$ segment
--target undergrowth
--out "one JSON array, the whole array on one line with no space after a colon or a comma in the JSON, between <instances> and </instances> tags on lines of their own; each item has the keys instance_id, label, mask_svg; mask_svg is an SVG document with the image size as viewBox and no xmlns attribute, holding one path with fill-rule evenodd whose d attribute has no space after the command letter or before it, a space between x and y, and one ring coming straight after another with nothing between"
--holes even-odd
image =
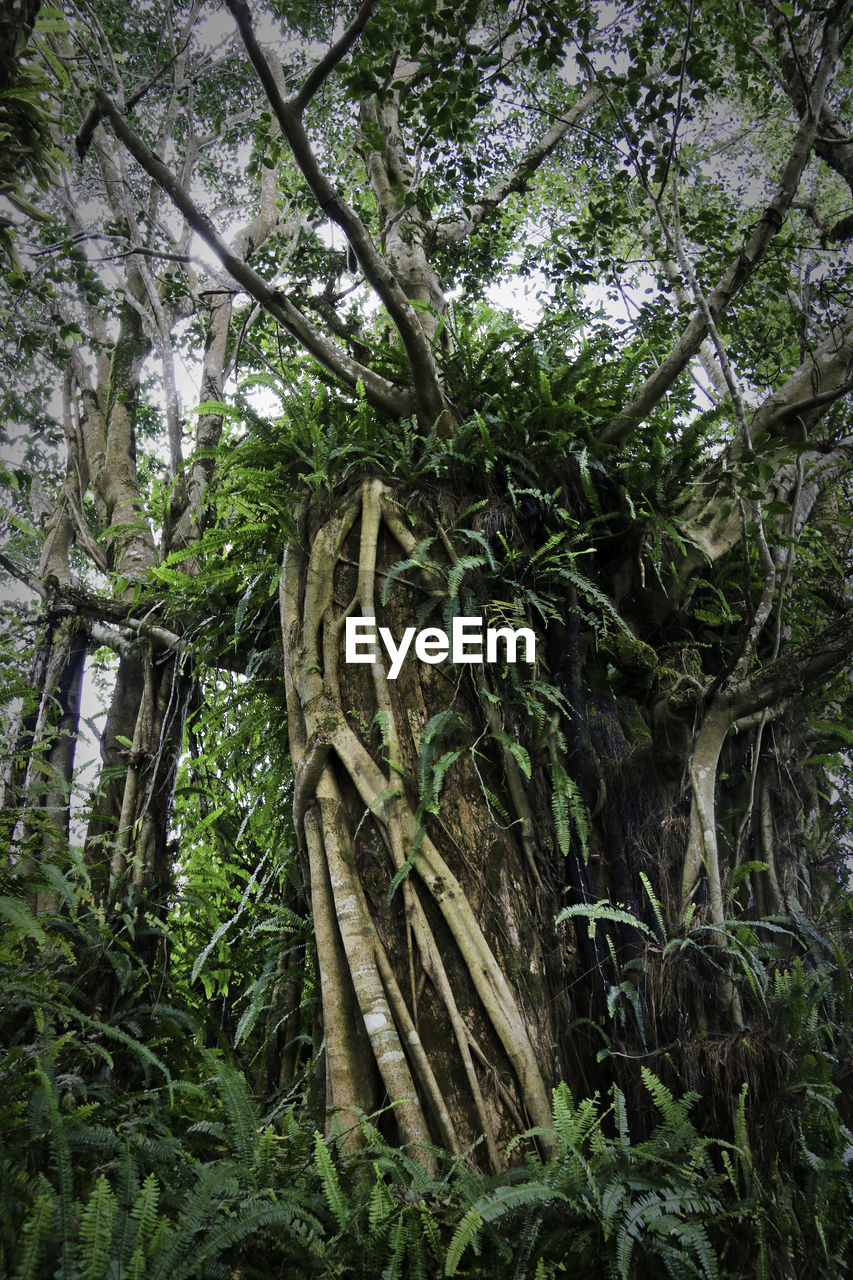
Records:
<instances>
[{"instance_id":1,"label":"undergrowth","mask_svg":"<svg viewBox=\"0 0 853 1280\"><path fill-rule=\"evenodd\" d=\"M577 1100L563 1084L553 1092L557 1154L543 1161L533 1131L514 1139L514 1168L491 1178L475 1170L469 1157L432 1151L435 1172L425 1172L422 1151L393 1147L383 1135L384 1116L362 1117L356 1151L345 1133L328 1139L316 1130L302 1094L261 1106L250 1069L233 1046L206 1043L202 1023L168 981L134 964L132 939L103 924L68 875L63 914L33 916L18 885L7 883L0 904L5 926L0 952L2 1063L0 1067L0 1274L19 1280L180 1280L184 1277L475 1277L609 1277L632 1280L662 1276L714 1278L842 1276L850 1234L849 1134L838 1124L828 1092L822 1126L814 1120L815 1089L791 1091L791 1131L799 1145L787 1169L759 1169L746 1139L747 1089L742 1088L731 1141L703 1132L695 1118L699 1094L677 1096L645 1065L640 1072L654 1122L632 1115L620 1089ZM800 1011L804 1034L811 1012L790 999L779 1005L788 1021ZM787 984L802 985L802 969L795 967ZM105 996L104 971L118 975Z\"/></svg>"}]
</instances>

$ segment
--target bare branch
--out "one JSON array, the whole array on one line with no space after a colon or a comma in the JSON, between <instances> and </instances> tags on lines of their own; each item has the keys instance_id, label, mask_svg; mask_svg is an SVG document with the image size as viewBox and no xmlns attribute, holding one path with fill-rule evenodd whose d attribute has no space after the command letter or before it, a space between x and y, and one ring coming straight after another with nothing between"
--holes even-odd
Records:
<instances>
[{"instance_id":1,"label":"bare branch","mask_svg":"<svg viewBox=\"0 0 853 1280\"><path fill-rule=\"evenodd\" d=\"M739 438L724 457L716 460L696 485L694 494L677 517L678 526L690 544L678 564L679 584L684 588L696 570L709 561L713 562L729 552L742 535L738 503L734 502L733 492L742 443ZM797 491L799 464L803 467L804 481L800 487L792 530L793 536L798 535L809 516L821 490L840 475L850 471L853 460L853 435L835 443L828 451L819 447L798 455L795 461L787 444L770 453L762 455L762 461L773 468L774 474L764 490L764 501L783 501L789 504ZM742 498L743 504L750 519L755 509L750 499Z\"/></svg>"},{"instance_id":2,"label":"bare branch","mask_svg":"<svg viewBox=\"0 0 853 1280\"><path fill-rule=\"evenodd\" d=\"M778 428L784 423L797 419L802 420L804 416L812 414L814 410L827 407L836 401L853 392L853 380L848 380L837 387L793 403L782 408L775 416L765 423L763 429L768 431L772 434L788 434L779 432Z\"/></svg>"}]
</instances>

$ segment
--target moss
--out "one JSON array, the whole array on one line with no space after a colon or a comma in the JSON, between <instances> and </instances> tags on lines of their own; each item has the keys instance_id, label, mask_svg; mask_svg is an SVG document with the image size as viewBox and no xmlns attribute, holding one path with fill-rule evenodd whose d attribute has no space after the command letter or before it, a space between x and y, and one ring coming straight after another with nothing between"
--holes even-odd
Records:
<instances>
[{"instance_id":1,"label":"moss","mask_svg":"<svg viewBox=\"0 0 853 1280\"><path fill-rule=\"evenodd\" d=\"M626 698L619 698L617 705L617 711L621 727L627 741L637 746L651 742L651 731L638 705L634 700Z\"/></svg>"},{"instance_id":2,"label":"moss","mask_svg":"<svg viewBox=\"0 0 853 1280\"><path fill-rule=\"evenodd\" d=\"M600 642L600 650L621 677L617 682L620 692L628 694L642 695L650 690L655 680L659 664L658 656L651 646L634 637L621 633L616 635L610 635Z\"/></svg>"},{"instance_id":3,"label":"moss","mask_svg":"<svg viewBox=\"0 0 853 1280\"><path fill-rule=\"evenodd\" d=\"M602 652L617 669L628 674L645 675L652 676L658 665L658 658L654 649L643 641L623 633L607 636L601 643Z\"/></svg>"}]
</instances>

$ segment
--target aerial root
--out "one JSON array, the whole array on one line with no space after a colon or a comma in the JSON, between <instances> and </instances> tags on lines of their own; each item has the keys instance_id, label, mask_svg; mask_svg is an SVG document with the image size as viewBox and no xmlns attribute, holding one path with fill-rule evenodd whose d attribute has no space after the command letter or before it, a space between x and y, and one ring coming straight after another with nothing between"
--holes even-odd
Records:
<instances>
[{"instance_id":1,"label":"aerial root","mask_svg":"<svg viewBox=\"0 0 853 1280\"><path fill-rule=\"evenodd\" d=\"M341 626L357 603L363 616L374 616L378 543L382 525L409 556L417 545L379 480L367 480L315 534L308 555L292 545L286 551L281 590L286 685L294 774L294 817L298 838L307 847L327 1041L336 1034L333 1018L343 1012L333 987L342 982L346 965L374 1058L405 1141L427 1143L428 1133L418 1099L420 1093L434 1117L442 1141L452 1151L459 1151L459 1139L418 1032L415 954L447 1013L491 1164L497 1170L503 1162L471 1051L473 1038L459 1010L442 956L418 894L418 885L426 886L449 928L484 1010L515 1071L526 1115L534 1125L547 1129L552 1121L549 1101L523 1018L461 886L417 820L399 784L403 762L398 725L384 665L377 647L372 668L375 702L383 721L388 769L382 770L344 717L338 675ZM356 865L353 842L337 779L342 768L378 824L397 872L410 860L419 880L407 876L402 880L410 1008L372 919ZM360 515L358 586L346 610L335 615L333 605L334 574L346 540ZM347 1056L357 1052L352 1038L329 1053L333 1105L359 1106L341 1076ZM517 1124L522 1113L501 1081L496 1090ZM363 1079L363 1064L353 1064L351 1079ZM528 831L524 852L535 873ZM486 1058L474 1044L476 1055L483 1066Z\"/></svg>"}]
</instances>

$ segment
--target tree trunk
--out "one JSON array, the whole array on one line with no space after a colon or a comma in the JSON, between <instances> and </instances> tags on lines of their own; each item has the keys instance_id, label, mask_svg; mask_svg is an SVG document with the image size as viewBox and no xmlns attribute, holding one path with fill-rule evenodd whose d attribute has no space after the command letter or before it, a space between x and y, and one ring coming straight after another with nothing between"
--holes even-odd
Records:
<instances>
[{"instance_id":1,"label":"tree trunk","mask_svg":"<svg viewBox=\"0 0 853 1280\"><path fill-rule=\"evenodd\" d=\"M411 492L368 477L330 503L310 502L301 514L301 538L285 552L281 597L290 744L294 768L294 815L314 916L324 1021L327 1114L332 1123L349 1130L360 1115L390 1104L399 1140L439 1143L458 1153L483 1135L482 1164L502 1168L508 1142L524 1128L550 1125L550 1090L561 1078L587 1093L616 1078L636 1100L636 1081L618 1063L640 1053L705 1088L720 1041L744 1027L739 992L727 958L724 926L742 854L723 862L706 838L736 843L731 813L754 815L768 868L751 872L752 889L778 908L783 876L771 849L774 811L764 778L771 765L759 734L752 744L762 763L752 809L740 791L746 739L726 736L736 714L771 700L752 680L735 681L706 709L700 734L701 693L714 677L692 649L656 650L627 632L597 640L573 588L565 593L563 615L538 636L537 667L418 662L411 650L395 677L385 644L374 645L372 661L344 661L346 617L374 618L398 643L406 630L435 622L449 630L452 615L488 614L489 601L475 583L467 595L452 529L483 494ZM681 930L687 913L698 945L662 951ZM554 923L564 906L581 910L576 929ZM596 905L606 902L618 913L595 924ZM483 539L496 526L486 504Z\"/></svg>"},{"instance_id":2,"label":"tree trunk","mask_svg":"<svg viewBox=\"0 0 853 1280\"><path fill-rule=\"evenodd\" d=\"M497 769L488 749L462 755L444 781L440 814L418 816L418 763L435 716L451 710L471 743L483 714L475 688L466 688L447 668L406 662L394 681L380 658L368 666L341 663L339 651L346 603L401 635L425 593L406 585L380 606L380 586L391 565L412 549L414 535L404 526L382 482L366 481L325 514L311 507L305 513L306 548L287 548L282 595L290 732L295 771L295 816L310 879L325 1019L329 1108L350 1124L349 1113L393 1102L402 1138L411 1141L437 1140L458 1152L484 1133L489 1162L496 1168L519 1125L549 1125L557 1012L547 974L556 944L544 903L558 900L487 801L487 786L497 787Z\"/></svg>"}]
</instances>

